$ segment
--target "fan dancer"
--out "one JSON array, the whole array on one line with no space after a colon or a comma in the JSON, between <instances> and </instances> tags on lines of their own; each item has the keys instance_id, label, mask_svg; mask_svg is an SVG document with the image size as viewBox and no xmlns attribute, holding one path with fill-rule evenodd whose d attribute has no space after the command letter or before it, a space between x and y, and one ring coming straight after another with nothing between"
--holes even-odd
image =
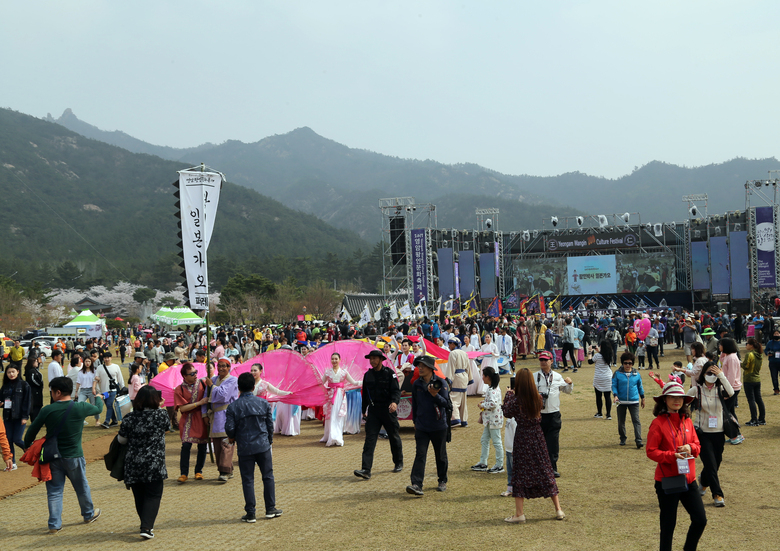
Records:
<instances>
[{"instance_id":1,"label":"fan dancer","mask_svg":"<svg viewBox=\"0 0 780 551\"><path fill-rule=\"evenodd\" d=\"M469 373L469 359L466 352L458 348L459 342L458 338L451 338L448 343L450 353L447 361L452 380L452 390L450 394L453 407L452 416L450 423L453 426L459 425L463 427L467 427L468 415L466 392L470 380Z\"/></svg>"},{"instance_id":2,"label":"fan dancer","mask_svg":"<svg viewBox=\"0 0 780 551\"><path fill-rule=\"evenodd\" d=\"M471 381L467 387L467 391L466 394L470 396L477 395L484 395L486 385L482 379L480 368L474 359L469 359L470 369L470 379ZM478 339L473 339L468 336L466 336L464 340L464 345L461 349L466 352L479 352L480 348L478 343Z\"/></svg>"},{"instance_id":3,"label":"fan dancer","mask_svg":"<svg viewBox=\"0 0 780 551\"><path fill-rule=\"evenodd\" d=\"M343 436L345 420L347 416L347 402L345 388L347 382L356 386L361 386L362 382L357 382L346 370L341 368L340 363L341 357L339 353L332 353L331 358L331 367L323 374L322 381L329 391L329 398L324 407L325 416L324 435L320 442L325 442L327 447L344 445Z\"/></svg>"}]
</instances>

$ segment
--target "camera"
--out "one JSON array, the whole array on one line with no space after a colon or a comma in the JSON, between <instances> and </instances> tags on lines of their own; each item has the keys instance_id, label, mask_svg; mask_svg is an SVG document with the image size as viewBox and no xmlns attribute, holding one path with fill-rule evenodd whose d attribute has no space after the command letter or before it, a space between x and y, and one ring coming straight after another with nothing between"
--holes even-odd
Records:
<instances>
[{"instance_id":1,"label":"camera","mask_svg":"<svg viewBox=\"0 0 780 551\"><path fill-rule=\"evenodd\" d=\"M543 406L543 410L546 406L546 403L549 395L548 393L540 393L541 398L542 396Z\"/></svg>"},{"instance_id":2,"label":"camera","mask_svg":"<svg viewBox=\"0 0 780 551\"><path fill-rule=\"evenodd\" d=\"M442 381L437 379L434 379L429 385L429 387L431 387L435 390L439 391L442 387Z\"/></svg>"}]
</instances>

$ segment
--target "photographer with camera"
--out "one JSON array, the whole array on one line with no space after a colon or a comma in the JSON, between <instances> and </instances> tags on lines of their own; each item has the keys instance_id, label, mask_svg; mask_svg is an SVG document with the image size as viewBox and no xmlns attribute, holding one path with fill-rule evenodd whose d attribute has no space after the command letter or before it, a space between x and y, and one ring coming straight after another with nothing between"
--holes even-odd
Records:
<instances>
[{"instance_id":1,"label":"photographer with camera","mask_svg":"<svg viewBox=\"0 0 780 551\"><path fill-rule=\"evenodd\" d=\"M434 374L435 359L429 355L414 359L414 366L419 370L419 377L413 384L412 402L413 420L415 430L416 454L411 473L411 484L406 489L407 493L419 496L423 495L423 483L429 443L433 445L438 477L438 491L442 492L446 490L448 464L446 448L448 437L448 429L449 411L452 407L449 398L449 390L447 382Z\"/></svg>"},{"instance_id":2,"label":"photographer with camera","mask_svg":"<svg viewBox=\"0 0 780 551\"><path fill-rule=\"evenodd\" d=\"M545 350L538 354L541 369L534 376L534 381L543 402L543 407L541 411L541 428L543 432L555 477L561 477L556 467L559 454L559 434L562 426L560 411L560 391L571 394L573 387L572 379L568 377L564 378L558 373L552 370L552 354Z\"/></svg>"}]
</instances>

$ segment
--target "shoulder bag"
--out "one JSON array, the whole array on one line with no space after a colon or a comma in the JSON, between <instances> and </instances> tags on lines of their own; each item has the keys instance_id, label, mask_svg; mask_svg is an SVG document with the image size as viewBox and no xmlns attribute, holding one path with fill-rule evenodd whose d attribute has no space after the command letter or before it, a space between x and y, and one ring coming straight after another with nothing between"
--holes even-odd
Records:
<instances>
[{"instance_id":1,"label":"shoulder bag","mask_svg":"<svg viewBox=\"0 0 780 551\"><path fill-rule=\"evenodd\" d=\"M721 395L719 392L723 415L723 433L730 439L738 437L741 433L741 429L738 421L737 420L726 407L722 394Z\"/></svg>"},{"instance_id":2,"label":"shoulder bag","mask_svg":"<svg viewBox=\"0 0 780 551\"><path fill-rule=\"evenodd\" d=\"M118 397L126 395L129 393L129 389L127 387L119 388L119 386L111 375L108 371L106 366L103 365L104 370L109 379L109 387L110 391L116 392L116 396Z\"/></svg>"},{"instance_id":3,"label":"shoulder bag","mask_svg":"<svg viewBox=\"0 0 780 551\"><path fill-rule=\"evenodd\" d=\"M58 447L58 435L60 431L67 419L75 402L72 400L68 407L59 424L52 435L47 435L41 451L39 462L45 464L61 457Z\"/></svg>"}]
</instances>

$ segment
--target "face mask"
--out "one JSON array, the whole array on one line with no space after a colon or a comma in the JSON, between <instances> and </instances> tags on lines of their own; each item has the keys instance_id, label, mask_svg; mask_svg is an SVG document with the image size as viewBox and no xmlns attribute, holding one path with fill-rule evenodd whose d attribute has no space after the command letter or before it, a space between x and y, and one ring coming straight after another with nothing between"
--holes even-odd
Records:
<instances>
[{"instance_id":1,"label":"face mask","mask_svg":"<svg viewBox=\"0 0 780 551\"><path fill-rule=\"evenodd\" d=\"M705 377L705 381L708 383L715 383L718 377L716 375L712 374L706 374Z\"/></svg>"},{"instance_id":2,"label":"face mask","mask_svg":"<svg viewBox=\"0 0 780 551\"><path fill-rule=\"evenodd\" d=\"M773 335L772 339L775 340L780 340L780 336L776 335Z\"/></svg>"}]
</instances>

